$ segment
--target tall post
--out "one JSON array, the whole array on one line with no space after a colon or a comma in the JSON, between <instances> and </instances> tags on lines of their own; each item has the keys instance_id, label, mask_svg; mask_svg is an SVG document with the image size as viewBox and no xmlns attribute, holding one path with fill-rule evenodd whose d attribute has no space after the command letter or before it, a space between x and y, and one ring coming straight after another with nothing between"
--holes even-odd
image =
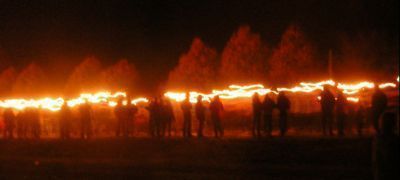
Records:
<instances>
[{"instance_id":1,"label":"tall post","mask_svg":"<svg viewBox=\"0 0 400 180\"><path fill-rule=\"evenodd\" d=\"M332 51L330 48L328 55L328 74L330 79L333 79L333 58Z\"/></svg>"}]
</instances>

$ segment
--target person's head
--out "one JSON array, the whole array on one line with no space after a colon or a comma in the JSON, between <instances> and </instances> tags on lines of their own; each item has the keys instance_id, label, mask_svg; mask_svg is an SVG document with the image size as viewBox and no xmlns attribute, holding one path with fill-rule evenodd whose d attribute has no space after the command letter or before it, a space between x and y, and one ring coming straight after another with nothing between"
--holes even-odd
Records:
<instances>
[{"instance_id":1,"label":"person's head","mask_svg":"<svg viewBox=\"0 0 400 180\"><path fill-rule=\"evenodd\" d=\"M323 84L323 91L328 91L329 89L329 85L325 84L324 86Z\"/></svg>"},{"instance_id":2,"label":"person's head","mask_svg":"<svg viewBox=\"0 0 400 180\"><path fill-rule=\"evenodd\" d=\"M185 97L185 101L190 101L190 93L188 92L186 92Z\"/></svg>"},{"instance_id":3,"label":"person's head","mask_svg":"<svg viewBox=\"0 0 400 180\"><path fill-rule=\"evenodd\" d=\"M383 135L391 135L395 133L396 119L396 114L392 112L387 112L383 114L382 119L382 125L381 123Z\"/></svg>"},{"instance_id":4,"label":"person's head","mask_svg":"<svg viewBox=\"0 0 400 180\"><path fill-rule=\"evenodd\" d=\"M68 101L70 100L66 99L63 101L62 107L63 106L64 107L68 107Z\"/></svg>"},{"instance_id":5,"label":"person's head","mask_svg":"<svg viewBox=\"0 0 400 180\"><path fill-rule=\"evenodd\" d=\"M128 95L126 96L127 104L131 104L131 101L132 99L130 95Z\"/></svg>"},{"instance_id":6,"label":"person's head","mask_svg":"<svg viewBox=\"0 0 400 180\"><path fill-rule=\"evenodd\" d=\"M259 96L259 95L256 91L253 95L254 98L258 98Z\"/></svg>"},{"instance_id":7,"label":"person's head","mask_svg":"<svg viewBox=\"0 0 400 180\"><path fill-rule=\"evenodd\" d=\"M338 96L343 96L344 95L342 91L339 90L338 92Z\"/></svg>"},{"instance_id":8,"label":"person's head","mask_svg":"<svg viewBox=\"0 0 400 180\"><path fill-rule=\"evenodd\" d=\"M374 83L374 90L376 91L380 91L379 84L378 83Z\"/></svg>"},{"instance_id":9,"label":"person's head","mask_svg":"<svg viewBox=\"0 0 400 180\"><path fill-rule=\"evenodd\" d=\"M118 99L117 104L120 105L124 104L123 103L123 98L121 97L119 98Z\"/></svg>"},{"instance_id":10,"label":"person's head","mask_svg":"<svg viewBox=\"0 0 400 180\"><path fill-rule=\"evenodd\" d=\"M202 102L203 96L202 95L198 95L197 100L197 102Z\"/></svg>"},{"instance_id":11,"label":"person's head","mask_svg":"<svg viewBox=\"0 0 400 180\"><path fill-rule=\"evenodd\" d=\"M219 101L220 100L219 95L215 95L217 96L214 96L214 100L217 101Z\"/></svg>"}]
</instances>

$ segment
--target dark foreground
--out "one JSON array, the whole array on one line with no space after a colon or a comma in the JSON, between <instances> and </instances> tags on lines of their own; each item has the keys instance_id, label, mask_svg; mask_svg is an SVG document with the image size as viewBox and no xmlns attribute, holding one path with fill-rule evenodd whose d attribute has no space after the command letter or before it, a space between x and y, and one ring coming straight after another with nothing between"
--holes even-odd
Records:
<instances>
[{"instance_id":1,"label":"dark foreground","mask_svg":"<svg viewBox=\"0 0 400 180\"><path fill-rule=\"evenodd\" d=\"M362 139L354 138L343 139L299 138L280 138L256 140L246 139L222 139L218 140L210 139L194 140L174 139L160 140L143 138L126 140L102 139L86 141L75 140L69 141L48 140L34 141L8 141L0 140L0 179L60 179L120 179L124 178L157 179L272 179L372 179L371 162L371 140L367 138Z\"/></svg>"}]
</instances>

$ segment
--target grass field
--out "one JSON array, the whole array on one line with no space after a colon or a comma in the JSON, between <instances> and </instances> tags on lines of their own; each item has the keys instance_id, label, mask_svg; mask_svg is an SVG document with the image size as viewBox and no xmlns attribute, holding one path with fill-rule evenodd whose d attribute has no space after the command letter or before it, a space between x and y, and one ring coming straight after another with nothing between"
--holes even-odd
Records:
<instances>
[{"instance_id":1,"label":"grass field","mask_svg":"<svg viewBox=\"0 0 400 180\"><path fill-rule=\"evenodd\" d=\"M156 179L372 179L371 162L371 138L347 138L343 139L333 138L299 137L289 137L287 138L251 139L246 138L238 139L155 139L141 138L122 140L124 139L96 139L87 141L77 140L66 141L54 140L18 140L10 141L0 140L0 179L121 179L125 178Z\"/></svg>"}]
</instances>

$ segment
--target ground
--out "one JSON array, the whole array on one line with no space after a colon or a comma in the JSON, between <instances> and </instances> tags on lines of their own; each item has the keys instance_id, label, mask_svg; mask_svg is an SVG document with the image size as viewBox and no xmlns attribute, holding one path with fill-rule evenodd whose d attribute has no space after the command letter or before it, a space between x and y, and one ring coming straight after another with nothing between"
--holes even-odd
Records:
<instances>
[{"instance_id":1,"label":"ground","mask_svg":"<svg viewBox=\"0 0 400 180\"><path fill-rule=\"evenodd\" d=\"M152 139L146 138L126 139L96 139L87 141L77 140L63 141L52 139L35 141L31 140L18 140L10 141L0 140L0 179L65 179L120 179L125 178L156 179L288 179L372 179L371 162L371 138L347 138L343 139L335 138L295 137L277 138L254 139L246 138L211 139L182 139L178 138L170 139Z\"/></svg>"}]
</instances>

